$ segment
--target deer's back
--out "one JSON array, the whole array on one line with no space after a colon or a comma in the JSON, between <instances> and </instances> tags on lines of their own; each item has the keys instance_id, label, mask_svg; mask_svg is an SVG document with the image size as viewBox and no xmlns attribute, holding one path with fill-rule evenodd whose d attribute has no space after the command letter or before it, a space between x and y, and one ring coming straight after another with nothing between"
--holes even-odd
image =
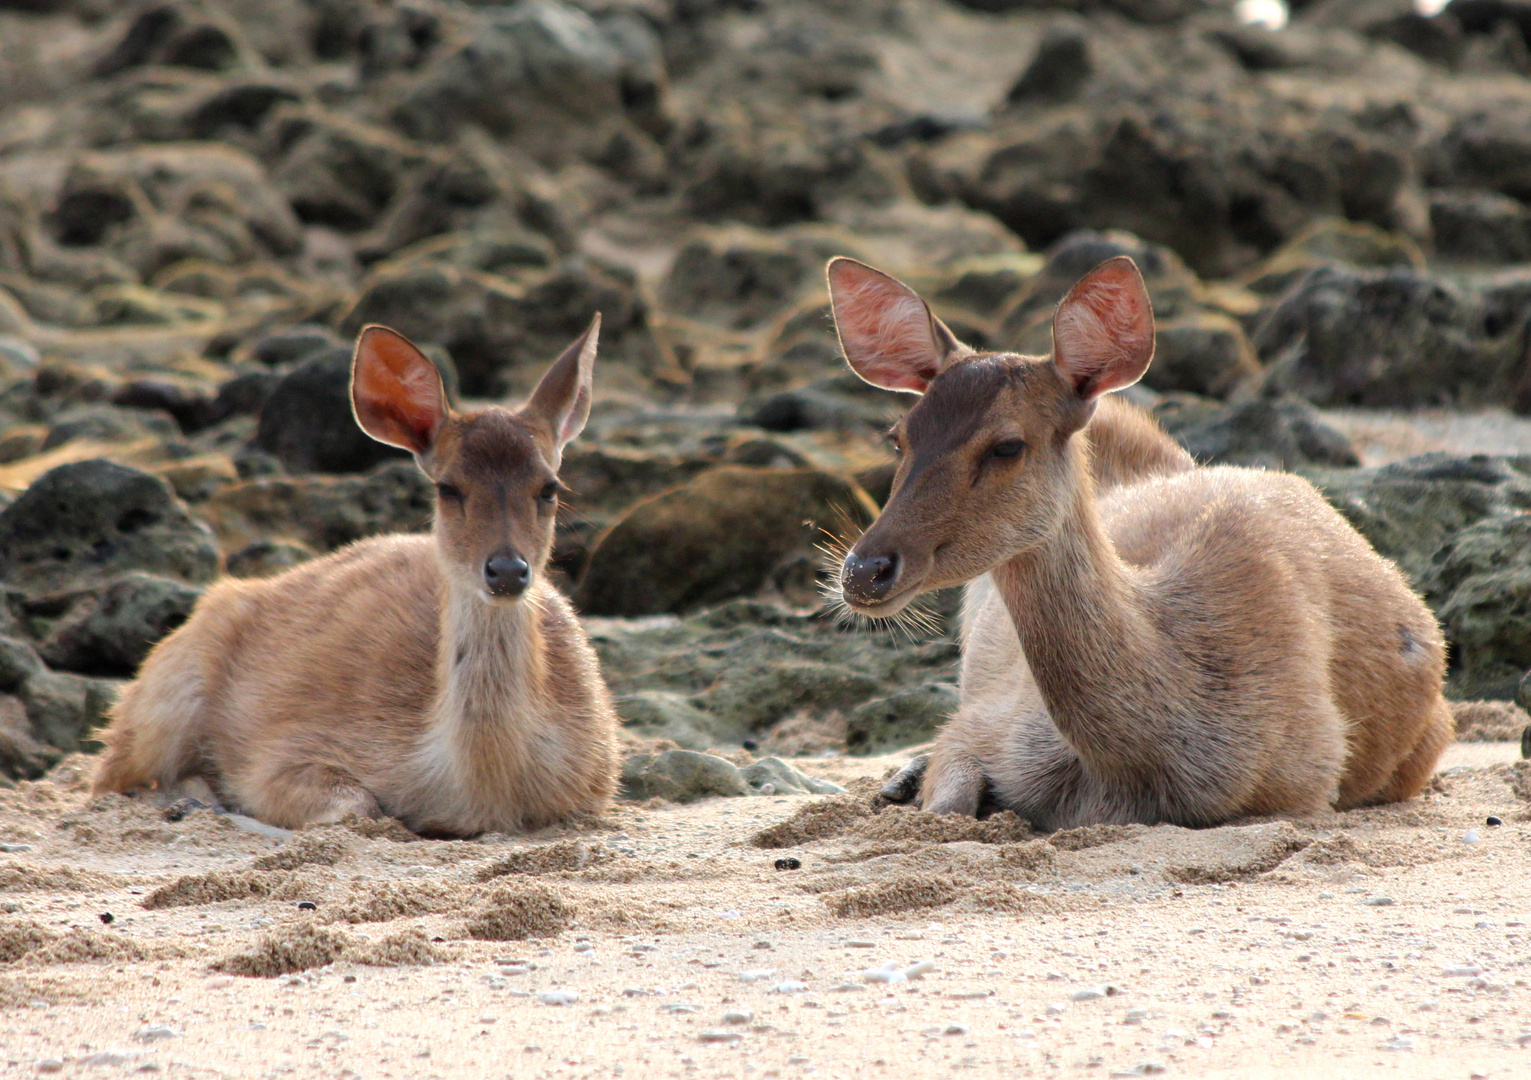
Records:
<instances>
[{"instance_id":1,"label":"deer's back","mask_svg":"<svg viewBox=\"0 0 1531 1080\"><path fill-rule=\"evenodd\" d=\"M346 762L363 772L380 762L394 761L425 727L436 688L436 646L440 623L440 577L430 537L390 536L361 542L267 580L225 582L211 589L184 631L204 636L203 671L207 696L206 736L216 757L235 760L253 744L297 732L320 733L353 760Z\"/></svg>"}]
</instances>

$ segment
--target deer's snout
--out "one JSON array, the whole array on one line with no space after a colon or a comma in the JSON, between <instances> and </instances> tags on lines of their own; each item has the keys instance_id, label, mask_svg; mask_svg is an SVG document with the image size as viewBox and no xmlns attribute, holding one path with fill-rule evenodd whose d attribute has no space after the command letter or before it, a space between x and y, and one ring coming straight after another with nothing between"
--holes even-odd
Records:
<instances>
[{"instance_id":1,"label":"deer's snout","mask_svg":"<svg viewBox=\"0 0 1531 1080\"><path fill-rule=\"evenodd\" d=\"M520 596L531 581L532 571L526 560L512 551L500 551L491 556L486 562L483 569L483 579L488 592L496 598L514 598Z\"/></svg>"},{"instance_id":2,"label":"deer's snout","mask_svg":"<svg viewBox=\"0 0 1531 1080\"><path fill-rule=\"evenodd\" d=\"M853 601L866 604L876 604L887 598L898 578L900 563L897 553L862 555L852 551L844 560L841 578L843 592Z\"/></svg>"}]
</instances>

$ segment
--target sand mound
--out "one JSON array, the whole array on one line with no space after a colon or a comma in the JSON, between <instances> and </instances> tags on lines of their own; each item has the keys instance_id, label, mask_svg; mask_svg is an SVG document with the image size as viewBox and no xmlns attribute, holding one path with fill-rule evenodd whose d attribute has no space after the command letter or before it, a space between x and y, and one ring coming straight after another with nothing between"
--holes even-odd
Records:
<instances>
[{"instance_id":1,"label":"sand mound","mask_svg":"<svg viewBox=\"0 0 1531 1080\"><path fill-rule=\"evenodd\" d=\"M983 821L954 814L936 815L908 806L892 804L874 816L853 821L847 830L849 835L872 841L897 841L911 843L936 843L973 842L988 844L1007 844L1031 838L1034 834L1030 824L1009 811L1003 811Z\"/></svg>"},{"instance_id":2,"label":"sand mound","mask_svg":"<svg viewBox=\"0 0 1531 1080\"><path fill-rule=\"evenodd\" d=\"M78 999L81 995L73 988L56 980L18 979L20 978L0 978L0 1008L30 1007L39 1002L53 1005L65 1000Z\"/></svg>"},{"instance_id":3,"label":"sand mound","mask_svg":"<svg viewBox=\"0 0 1531 1080\"><path fill-rule=\"evenodd\" d=\"M340 822L338 826L365 839L381 839L404 843L411 843L422 839L396 818L365 818L358 816L350 816Z\"/></svg>"},{"instance_id":4,"label":"sand mound","mask_svg":"<svg viewBox=\"0 0 1531 1080\"><path fill-rule=\"evenodd\" d=\"M28 919L0 925L0 963L13 963L24 960L34 966L95 962L123 962L174 957L185 955L178 947L165 945L146 945L118 933L75 928L61 934Z\"/></svg>"},{"instance_id":5,"label":"sand mound","mask_svg":"<svg viewBox=\"0 0 1531 1080\"><path fill-rule=\"evenodd\" d=\"M421 881L417 882L380 882L359 887L331 913L331 920L350 923L377 923L462 909L475 895L474 891L464 886L438 882Z\"/></svg>"},{"instance_id":6,"label":"sand mound","mask_svg":"<svg viewBox=\"0 0 1531 1080\"><path fill-rule=\"evenodd\" d=\"M848 794L829 797L801 807L785 820L755 833L750 839L751 845L761 848L777 848L792 847L819 840L840 836L855 823L873 816L877 811L867 797Z\"/></svg>"},{"instance_id":7,"label":"sand mound","mask_svg":"<svg viewBox=\"0 0 1531 1080\"><path fill-rule=\"evenodd\" d=\"M156 889L143 900L141 906L150 910L183 906L203 905L232 900L265 899L297 899L301 889L290 872L254 870L232 870L184 876L169 884Z\"/></svg>"},{"instance_id":8,"label":"sand mound","mask_svg":"<svg viewBox=\"0 0 1531 1080\"><path fill-rule=\"evenodd\" d=\"M566 840L514 852L481 869L476 876L477 881L488 881L511 875L533 875L578 871L610 861L616 857L614 852L599 843L590 843L583 840Z\"/></svg>"},{"instance_id":9,"label":"sand mound","mask_svg":"<svg viewBox=\"0 0 1531 1080\"><path fill-rule=\"evenodd\" d=\"M954 882L933 874L915 875L892 881L850 888L822 895L821 899L835 915L844 918L872 918L945 905L958 898L959 888Z\"/></svg>"},{"instance_id":10,"label":"sand mound","mask_svg":"<svg viewBox=\"0 0 1531 1080\"><path fill-rule=\"evenodd\" d=\"M1066 851L1080 851L1115 843L1143 835L1148 830L1146 825L1118 825L1101 824L1056 831L1045 841L1055 848Z\"/></svg>"},{"instance_id":11,"label":"sand mound","mask_svg":"<svg viewBox=\"0 0 1531 1080\"><path fill-rule=\"evenodd\" d=\"M252 867L257 870L292 870L304 865L334 866L351 857L354 847L349 837L332 826L323 830L307 831L298 835L280 850L256 859Z\"/></svg>"},{"instance_id":12,"label":"sand mound","mask_svg":"<svg viewBox=\"0 0 1531 1080\"><path fill-rule=\"evenodd\" d=\"M502 887L489 893L476 911L464 925L464 933L470 938L489 941L507 941L554 936L572 926L575 912L574 908L545 886L528 884Z\"/></svg>"},{"instance_id":13,"label":"sand mound","mask_svg":"<svg viewBox=\"0 0 1531 1080\"><path fill-rule=\"evenodd\" d=\"M118 890L126 887L129 879L118 875L69 867L43 867L16 862L0 866L0 892L93 892Z\"/></svg>"},{"instance_id":14,"label":"sand mound","mask_svg":"<svg viewBox=\"0 0 1531 1080\"><path fill-rule=\"evenodd\" d=\"M1164 867L1165 878L1185 884L1207 884L1246 880L1273 869L1292 855L1303 850L1312 842L1311 837L1301 834L1289 821L1276 823L1195 831L1181 841L1180 848L1193 856L1192 860Z\"/></svg>"},{"instance_id":15,"label":"sand mound","mask_svg":"<svg viewBox=\"0 0 1531 1080\"><path fill-rule=\"evenodd\" d=\"M284 926L263 937L253 948L228 955L213 965L215 969L242 976L268 978L330 964L341 958L349 943L344 935L316 925L309 920Z\"/></svg>"},{"instance_id":16,"label":"sand mound","mask_svg":"<svg viewBox=\"0 0 1531 1080\"><path fill-rule=\"evenodd\" d=\"M364 965L383 967L428 966L453 960L456 956L455 952L431 940L424 931L417 928L410 928L375 942L356 943L345 950L345 959Z\"/></svg>"}]
</instances>

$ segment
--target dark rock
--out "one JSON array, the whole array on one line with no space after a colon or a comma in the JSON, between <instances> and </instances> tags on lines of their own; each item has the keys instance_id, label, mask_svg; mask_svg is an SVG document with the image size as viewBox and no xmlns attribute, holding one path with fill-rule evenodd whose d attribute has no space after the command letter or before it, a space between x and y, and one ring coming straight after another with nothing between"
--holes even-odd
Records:
<instances>
[{"instance_id":1,"label":"dark rock","mask_svg":"<svg viewBox=\"0 0 1531 1080\"><path fill-rule=\"evenodd\" d=\"M249 544L228 555L226 562L226 571L231 577L254 578L273 576L315 557L318 553L306 545L290 541L259 540Z\"/></svg>"},{"instance_id":2,"label":"dark rock","mask_svg":"<svg viewBox=\"0 0 1531 1080\"><path fill-rule=\"evenodd\" d=\"M346 349L334 349L301 362L293 371L281 378L262 407L255 446L277 457L290 473L318 472L339 473L364 472L387 460L405 457L406 452L372 439L358 425L353 414L350 393L352 352Z\"/></svg>"},{"instance_id":3,"label":"dark rock","mask_svg":"<svg viewBox=\"0 0 1531 1080\"><path fill-rule=\"evenodd\" d=\"M877 755L933 739L938 729L956 710L959 701L956 688L948 683L926 683L918 687L865 703L854 710L848 718L846 745L848 753L860 755Z\"/></svg>"},{"instance_id":4,"label":"dark rock","mask_svg":"<svg viewBox=\"0 0 1531 1080\"><path fill-rule=\"evenodd\" d=\"M1455 534L1431 557L1431 565L1420 584L1451 645L1451 685L1454 697L1511 699L1531 661L1531 514L1523 512L1486 517Z\"/></svg>"},{"instance_id":5,"label":"dark rock","mask_svg":"<svg viewBox=\"0 0 1531 1080\"><path fill-rule=\"evenodd\" d=\"M809 285L818 286L818 260L784 246L729 241L725 238L719 241L695 240L681 248L662 287L660 296L667 309L689 317L716 322L731 329L749 329L787 308Z\"/></svg>"},{"instance_id":6,"label":"dark rock","mask_svg":"<svg viewBox=\"0 0 1531 1080\"><path fill-rule=\"evenodd\" d=\"M46 670L27 679L18 695L24 706L29 730L36 741L63 753L70 753L80 749L92 730L101 725L116 693L114 683Z\"/></svg>"},{"instance_id":7,"label":"dark rock","mask_svg":"<svg viewBox=\"0 0 1531 1080\"><path fill-rule=\"evenodd\" d=\"M456 366L464 395L496 398L512 391L528 391L544 368L586 327L595 311L602 313L601 358L608 385L624 372L641 373L654 368L658 352L647 327L648 311L633 282L584 262L573 262L536 276L520 286L485 275L469 273L432 261L383 270L366 285L358 301L342 322L342 331L352 335L371 322L389 326L422 346L433 343L446 347Z\"/></svg>"},{"instance_id":8,"label":"dark rock","mask_svg":"<svg viewBox=\"0 0 1531 1080\"><path fill-rule=\"evenodd\" d=\"M1034 102L1061 102L1076 96L1093 74L1087 35L1077 26L1061 25L1049 28L1029 65L1007 93L1007 102L1011 104Z\"/></svg>"},{"instance_id":9,"label":"dark rock","mask_svg":"<svg viewBox=\"0 0 1531 1080\"><path fill-rule=\"evenodd\" d=\"M1165 428L1202 464L1219 464L1293 471L1310 466L1355 466L1361 463L1347 437L1323 422L1316 410L1299 399L1285 398L1277 401L1258 399L1210 410L1156 409L1155 414Z\"/></svg>"},{"instance_id":10,"label":"dark rock","mask_svg":"<svg viewBox=\"0 0 1531 1080\"><path fill-rule=\"evenodd\" d=\"M122 407L81 406L60 412L50 426L40 450L47 451L76 440L84 440L110 443L146 438L168 439L180 436L180 429L170 418L161 413Z\"/></svg>"},{"instance_id":11,"label":"dark rock","mask_svg":"<svg viewBox=\"0 0 1531 1080\"><path fill-rule=\"evenodd\" d=\"M184 3L157 4L143 11L131 22L122 38L95 66L95 75L104 76L113 75L126 69L153 64L187 67L213 71L224 70L234 66L239 58L239 50L230 29L198 16L198 5Z\"/></svg>"},{"instance_id":12,"label":"dark rock","mask_svg":"<svg viewBox=\"0 0 1531 1080\"><path fill-rule=\"evenodd\" d=\"M167 413L175 419L180 431L193 432L203 428L213 421L215 394L206 384L162 377L146 377L132 379L122 384L111 396L111 403L122 408ZM178 432L166 431L167 436Z\"/></svg>"},{"instance_id":13,"label":"dark rock","mask_svg":"<svg viewBox=\"0 0 1531 1080\"><path fill-rule=\"evenodd\" d=\"M1430 219L1436 252L1447 258L1493 264L1531 262L1531 212L1519 201L1508 196L1482 191L1441 191L1432 193L1430 199Z\"/></svg>"},{"instance_id":14,"label":"dark rock","mask_svg":"<svg viewBox=\"0 0 1531 1080\"><path fill-rule=\"evenodd\" d=\"M1241 386L1257 380L1262 370L1253 348L1238 321L1229 316L1211 312L1200 312L1190 315L1157 321L1155 349L1152 362L1143 380L1146 386L1158 392L1183 392L1222 398Z\"/></svg>"},{"instance_id":15,"label":"dark rock","mask_svg":"<svg viewBox=\"0 0 1531 1080\"><path fill-rule=\"evenodd\" d=\"M768 470L729 466L705 472L683 487L638 504L597 543L576 593L576 604L587 614L632 616L690 609L752 592L762 586L775 566L795 556L810 555L826 536L849 535L860 530L875 517L875 507L864 493L847 479L811 470Z\"/></svg>"},{"instance_id":16,"label":"dark rock","mask_svg":"<svg viewBox=\"0 0 1531 1080\"><path fill-rule=\"evenodd\" d=\"M1524 201L1531 200L1531 102L1508 99L1488 108L1475 109L1455 118L1440 138L1425 154L1427 180L1436 187L1490 190Z\"/></svg>"},{"instance_id":17,"label":"dark rock","mask_svg":"<svg viewBox=\"0 0 1531 1080\"><path fill-rule=\"evenodd\" d=\"M716 718L694 704L685 695L663 691L645 691L617 698L616 707L625 729L642 738L665 738L686 749L703 749L733 742L742 742L746 728L725 729Z\"/></svg>"},{"instance_id":18,"label":"dark rock","mask_svg":"<svg viewBox=\"0 0 1531 1080\"><path fill-rule=\"evenodd\" d=\"M13 587L41 593L105 581L128 570L143 570L197 583L210 581L218 567L218 550L207 527L194 520L160 477L98 459L58 466L38 479L0 515L0 575Z\"/></svg>"},{"instance_id":19,"label":"dark rock","mask_svg":"<svg viewBox=\"0 0 1531 1080\"><path fill-rule=\"evenodd\" d=\"M306 359L320 352L347 347L345 343L329 328L311 324L306 324L269 334L256 341L251 350L252 358L258 362L274 367Z\"/></svg>"},{"instance_id":20,"label":"dark rock","mask_svg":"<svg viewBox=\"0 0 1531 1080\"><path fill-rule=\"evenodd\" d=\"M396 119L406 130L420 138L441 139L460 125L473 123L543 152L567 152L569 140L585 137L590 127L631 113L634 120L651 120L664 94L665 74L658 38L646 23L628 14L597 18L559 0L525 0L488 13L480 20L471 40L434 64L397 109Z\"/></svg>"},{"instance_id":21,"label":"dark rock","mask_svg":"<svg viewBox=\"0 0 1531 1080\"><path fill-rule=\"evenodd\" d=\"M259 540L296 541L316 551L328 551L366 537L390 532L416 532L428 530L434 506L434 491L430 482L411 461L386 463L371 473L359 476L256 479L221 489L201 509L202 516L216 532L226 549L237 549Z\"/></svg>"},{"instance_id":22,"label":"dark rock","mask_svg":"<svg viewBox=\"0 0 1531 1080\"><path fill-rule=\"evenodd\" d=\"M884 429L906 410L911 402L909 396L873 387L853 375L847 374L825 379L809 385L744 402L739 407L739 419L741 423L777 432L823 429L834 430L852 430L860 428Z\"/></svg>"},{"instance_id":23,"label":"dark rock","mask_svg":"<svg viewBox=\"0 0 1531 1080\"><path fill-rule=\"evenodd\" d=\"M157 642L188 619L202 592L182 582L135 571L111 581L75 605L67 617L56 626L38 651L51 667L88 675L130 677Z\"/></svg>"},{"instance_id":24,"label":"dark rock","mask_svg":"<svg viewBox=\"0 0 1531 1080\"><path fill-rule=\"evenodd\" d=\"M1313 271L1280 302L1254 334L1254 344L1268 367L1267 392L1295 394L1318 405L1384 407L1485 403L1502 399L1506 386L1525 374L1526 356L1518 324L1489 328L1482 300L1425 274L1409 271L1363 272L1327 266Z\"/></svg>"},{"instance_id":25,"label":"dark rock","mask_svg":"<svg viewBox=\"0 0 1531 1080\"><path fill-rule=\"evenodd\" d=\"M274 173L274 180L301 220L343 230L359 230L374 224L396 194L401 179L424 159L417 146L391 132L330 113L292 113L277 126L290 128L285 155Z\"/></svg>"},{"instance_id":26,"label":"dark rock","mask_svg":"<svg viewBox=\"0 0 1531 1080\"><path fill-rule=\"evenodd\" d=\"M13 780L39 778L63 757L61 750L34 739L25 703L10 694L0 694L0 775Z\"/></svg>"}]
</instances>

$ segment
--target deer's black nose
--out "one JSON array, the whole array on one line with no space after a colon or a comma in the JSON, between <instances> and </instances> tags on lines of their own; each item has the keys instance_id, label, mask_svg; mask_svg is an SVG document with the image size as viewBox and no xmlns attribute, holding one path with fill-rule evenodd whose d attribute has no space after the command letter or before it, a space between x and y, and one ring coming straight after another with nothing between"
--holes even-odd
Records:
<instances>
[{"instance_id":1,"label":"deer's black nose","mask_svg":"<svg viewBox=\"0 0 1531 1080\"><path fill-rule=\"evenodd\" d=\"M512 554L496 554L488 559L484 567L483 575L486 586L491 595L498 597L517 597L524 591L531 579L531 568L523 558Z\"/></svg>"},{"instance_id":2,"label":"deer's black nose","mask_svg":"<svg viewBox=\"0 0 1531 1080\"><path fill-rule=\"evenodd\" d=\"M886 598L897 579L899 570L899 560L896 553L865 556L853 552L845 558L842 570L842 586L845 593L853 600L868 603L878 602Z\"/></svg>"}]
</instances>

